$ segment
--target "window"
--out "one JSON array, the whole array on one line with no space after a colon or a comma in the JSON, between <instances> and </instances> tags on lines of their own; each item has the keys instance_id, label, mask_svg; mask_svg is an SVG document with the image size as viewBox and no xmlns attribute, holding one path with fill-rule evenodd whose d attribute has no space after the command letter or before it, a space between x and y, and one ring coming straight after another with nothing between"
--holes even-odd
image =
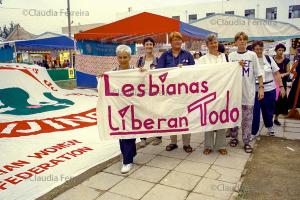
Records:
<instances>
[{"instance_id":1,"label":"window","mask_svg":"<svg viewBox=\"0 0 300 200\"><path fill-rule=\"evenodd\" d=\"M197 14L193 14L189 15L189 23L193 22L197 20Z\"/></svg>"},{"instance_id":2,"label":"window","mask_svg":"<svg viewBox=\"0 0 300 200\"><path fill-rule=\"evenodd\" d=\"M216 14L213 12L211 13L206 13L206 17L209 16Z\"/></svg>"},{"instance_id":3,"label":"window","mask_svg":"<svg viewBox=\"0 0 300 200\"><path fill-rule=\"evenodd\" d=\"M225 11L225 14L234 15L234 11Z\"/></svg>"},{"instance_id":4,"label":"window","mask_svg":"<svg viewBox=\"0 0 300 200\"><path fill-rule=\"evenodd\" d=\"M272 7L270 8L266 8L266 19L271 20L276 20L277 18L277 7Z\"/></svg>"},{"instance_id":5,"label":"window","mask_svg":"<svg viewBox=\"0 0 300 200\"><path fill-rule=\"evenodd\" d=\"M245 17L254 18L255 16L255 9L249 9L245 10Z\"/></svg>"},{"instance_id":6,"label":"window","mask_svg":"<svg viewBox=\"0 0 300 200\"><path fill-rule=\"evenodd\" d=\"M300 18L300 5L292 5L294 6L289 6L289 16L287 17L292 18Z\"/></svg>"},{"instance_id":7,"label":"window","mask_svg":"<svg viewBox=\"0 0 300 200\"><path fill-rule=\"evenodd\" d=\"M180 16L172 16L172 18L180 21Z\"/></svg>"}]
</instances>

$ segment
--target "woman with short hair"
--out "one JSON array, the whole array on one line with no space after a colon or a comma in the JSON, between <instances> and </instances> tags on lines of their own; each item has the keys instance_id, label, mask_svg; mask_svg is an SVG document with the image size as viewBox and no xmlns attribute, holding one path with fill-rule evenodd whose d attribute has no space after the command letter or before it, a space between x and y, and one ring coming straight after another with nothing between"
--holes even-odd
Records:
<instances>
[{"instance_id":1,"label":"woman with short hair","mask_svg":"<svg viewBox=\"0 0 300 200\"><path fill-rule=\"evenodd\" d=\"M153 38L149 37L148 37L143 40L143 44L145 52L145 55L140 57L138 60L136 65L137 67L143 69L141 70L146 70L155 69L157 65L158 59L159 58L155 56L153 52L153 49L155 45L155 42ZM153 145L159 145L162 141L162 137L156 137L152 144ZM144 147L148 144L146 142L146 138L141 138L140 147Z\"/></svg>"},{"instance_id":2,"label":"woman with short hair","mask_svg":"<svg viewBox=\"0 0 300 200\"><path fill-rule=\"evenodd\" d=\"M273 127L273 116L275 108L276 98L276 89L275 80L280 88L280 92L281 96L285 96L285 89L284 89L279 70L279 68L275 62L272 57L263 54L263 48L264 46L262 41L254 41L252 45L252 49L258 57L259 63L264 69L263 81L264 89L264 97L262 100L258 100L258 81L256 84L256 93L253 113L252 132L252 138L256 138L260 125L260 110L262 111L262 115L265 126L267 128L269 136L274 136L275 134Z\"/></svg>"},{"instance_id":3,"label":"woman with short hair","mask_svg":"<svg viewBox=\"0 0 300 200\"><path fill-rule=\"evenodd\" d=\"M226 145L226 129L220 129L218 130L211 131L207 131L205 132L204 143L204 149L203 154L207 155L211 153L212 152L214 148L218 150L221 155L225 155L227 154ZM225 54L220 52L219 49L218 40L216 35L214 34L210 34L206 39L206 44L208 49L208 53L200 58L199 61L200 68L202 64L209 64L222 63L227 62L227 60ZM216 138L214 141L214 136L216 133Z\"/></svg>"},{"instance_id":4,"label":"woman with short hair","mask_svg":"<svg viewBox=\"0 0 300 200\"><path fill-rule=\"evenodd\" d=\"M136 140L135 138L133 139L120 139L119 141L120 145L120 149L123 156L123 164L121 169L121 173L127 173L132 169L133 165L133 159L137 153L136 152ZM117 60L119 64L114 70L113 68L114 71L123 70L127 70L132 68L129 63L131 58L131 49L129 46L125 45L118 45L116 49Z\"/></svg>"},{"instance_id":5,"label":"woman with short hair","mask_svg":"<svg viewBox=\"0 0 300 200\"><path fill-rule=\"evenodd\" d=\"M195 65L195 62L193 57L191 53L181 48L183 42L183 38L180 32L171 32L169 36L169 40L171 44L171 49L164 52L160 57L158 61L158 65L157 68L162 68L181 67L187 65ZM182 136L183 148L187 153L191 153L194 149L190 146L190 142L191 134L183 134ZM170 137L171 141L169 145L166 146L166 151L171 151L178 148L177 141L177 135L171 135Z\"/></svg>"},{"instance_id":6,"label":"woman with short hair","mask_svg":"<svg viewBox=\"0 0 300 200\"><path fill-rule=\"evenodd\" d=\"M290 71L290 59L286 58L284 54L285 50L286 52L286 48L283 44L279 43L281 44L276 45L275 50L276 54L274 58L275 61L279 68L279 71L282 79L282 83L285 91L287 90L287 82L289 77ZM281 124L278 120L279 113L280 114L284 114L284 115L288 114L287 96L286 95L283 97L279 96L277 102L276 100L274 124L280 126Z\"/></svg>"}]
</instances>

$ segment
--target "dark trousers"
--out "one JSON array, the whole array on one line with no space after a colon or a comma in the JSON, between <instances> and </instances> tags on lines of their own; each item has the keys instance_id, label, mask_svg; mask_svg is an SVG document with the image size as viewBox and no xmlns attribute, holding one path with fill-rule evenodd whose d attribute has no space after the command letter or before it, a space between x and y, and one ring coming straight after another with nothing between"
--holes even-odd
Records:
<instances>
[{"instance_id":1,"label":"dark trousers","mask_svg":"<svg viewBox=\"0 0 300 200\"><path fill-rule=\"evenodd\" d=\"M120 139L119 141L120 145L120 149L123 156L123 164L128 164L133 163L133 159L136 154L136 145L135 143L136 139Z\"/></svg>"},{"instance_id":2,"label":"dark trousers","mask_svg":"<svg viewBox=\"0 0 300 200\"><path fill-rule=\"evenodd\" d=\"M258 93L256 92L254 108L253 113L252 131L252 135L256 135L258 133L260 124L260 109L262 112L263 120L266 128L269 128L273 126L273 115L275 110L276 96L276 91L275 89L271 91L269 91L264 93L264 97L260 102L258 99Z\"/></svg>"}]
</instances>

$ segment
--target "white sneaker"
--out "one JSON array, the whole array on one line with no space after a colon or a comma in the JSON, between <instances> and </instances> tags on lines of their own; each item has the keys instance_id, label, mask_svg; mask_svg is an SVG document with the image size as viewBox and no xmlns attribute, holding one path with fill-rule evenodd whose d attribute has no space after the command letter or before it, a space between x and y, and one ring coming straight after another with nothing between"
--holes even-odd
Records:
<instances>
[{"instance_id":1,"label":"white sneaker","mask_svg":"<svg viewBox=\"0 0 300 200\"><path fill-rule=\"evenodd\" d=\"M146 146L147 145L146 140L142 139L141 138L141 142L139 144L140 147L142 148Z\"/></svg>"},{"instance_id":2,"label":"white sneaker","mask_svg":"<svg viewBox=\"0 0 300 200\"><path fill-rule=\"evenodd\" d=\"M121 173L124 174L129 172L132 168L132 163L128 164L123 164L121 169Z\"/></svg>"},{"instance_id":3,"label":"white sneaker","mask_svg":"<svg viewBox=\"0 0 300 200\"><path fill-rule=\"evenodd\" d=\"M269 127L268 130L268 135L271 136L275 136L275 132L273 127Z\"/></svg>"},{"instance_id":4,"label":"white sneaker","mask_svg":"<svg viewBox=\"0 0 300 200\"><path fill-rule=\"evenodd\" d=\"M252 141L256 140L257 136L256 135L252 135L251 133L250 141Z\"/></svg>"}]
</instances>

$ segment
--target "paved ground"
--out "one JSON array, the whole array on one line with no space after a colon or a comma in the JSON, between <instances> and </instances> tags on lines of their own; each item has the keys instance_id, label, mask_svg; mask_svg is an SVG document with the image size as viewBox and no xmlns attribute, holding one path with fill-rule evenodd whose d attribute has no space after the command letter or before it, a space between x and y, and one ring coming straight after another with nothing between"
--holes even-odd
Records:
<instances>
[{"instance_id":1,"label":"paved ground","mask_svg":"<svg viewBox=\"0 0 300 200\"><path fill-rule=\"evenodd\" d=\"M246 166L247 171L239 194L239 199L260 200L265 200L269 199L276 200L300 200L300 194L300 140L290 140L279 138L262 137L256 144L257 145L250 163L249 161ZM291 122L286 124L286 125L298 128L298 132L300 132L300 121L292 123ZM290 135L290 133L285 133L285 135ZM300 133L298 133L298 138L300 138Z\"/></svg>"},{"instance_id":2,"label":"paved ground","mask_svg":"<svg viewBox=\"0 0 300 200\"><path fill-rule=\"evenodd\" d=\"M55 200L128 200L136 199L141 200L220 200L226 200L239 198L238 193L241 183L241 176L243 172L250 155L245 153L241 146L234 148L228 147L229 154L226 156L222 156L215 152L208 156L202 155L203 147L203 133L192 135L192 145L196 150L189 154L185 153L182 148L181 142L179 140L180 148L170 152L165 152L165 147L169 142L167 137L163 139L163 143L155 147L151 145L139 150L135 160L134 169L130 174L124 175L120 174L121 161L116 162L101 172L75 187L55 198ZM277 129L278 137L296 138L300 139L299 121L282 120L283 126ZM267 154L266 151L259 153L262 157ZM280 187L283 183L274 182ZM260 133L265 134L265 129L262 129ZM251 193L247 194L244 191L243 195L252 195ZM299 149L294 149L299 155ZM257 152L262 151L257 147ZM273 162L278 163L276 158Z\"/></svg>"}]
</instances>

